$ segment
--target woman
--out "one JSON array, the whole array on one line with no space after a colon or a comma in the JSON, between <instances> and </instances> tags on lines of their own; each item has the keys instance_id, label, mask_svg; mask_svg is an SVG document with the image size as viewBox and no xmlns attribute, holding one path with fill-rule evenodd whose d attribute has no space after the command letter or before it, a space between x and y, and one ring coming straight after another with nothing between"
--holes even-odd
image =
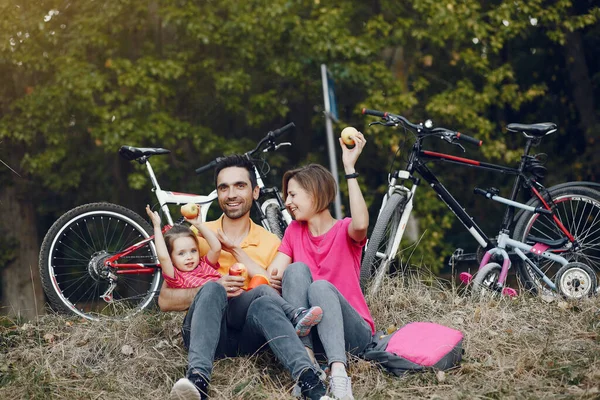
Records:
<instances>
[{"instance_id":1,"label":"woman","mask_svg":"<svg viewBox=\"0 0 600 400\"><path fill-rule=\"evenodd\" d=\"M343 154L342 158L348 184L351 218L336 220L329 211L329 205L333 202L337 190L334 178L324 167L314 164L286 172L283 178L283 192L286 206L295 218L287 229L272 266L285 270L282 287L283 297L291 304L298 307L320 306L323 311L323 317L316 330L329 364L331 372L329 394L338 399L353 399L351 381L346 372L347 363L346 350L357 355L371 342L374 332L374 324L359 284L361 252L365 243L369 220L367 207L358 184L354 166L366 143L363 133L357 132L353 138L355 145L350 149L339 139ZM314 362L313 335L301 338Z\"/></svg>"}]
</instances>

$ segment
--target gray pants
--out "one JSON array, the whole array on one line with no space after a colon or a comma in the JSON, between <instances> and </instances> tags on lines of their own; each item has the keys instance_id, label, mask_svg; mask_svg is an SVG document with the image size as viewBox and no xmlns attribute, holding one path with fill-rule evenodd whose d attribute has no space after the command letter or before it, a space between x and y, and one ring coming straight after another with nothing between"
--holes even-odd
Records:
<instances>
[{"instance_id":1,"label":"gray pants","mask_svg":"<svg viewBox=\"0 0 600 400\"><path fill-rule=\"evenodd\" d=\"M294 308L289 306L285 313L282 307L286 304L273 288L263 285L228 301L224 287L216 282L208 282L199 290L192 303L184 320L182 331L184 343L188 351L188 375L193 371L202 375L210 380L214 359L219 358L253 354L267 344L285 368L289 370L295 381L305 369L314 367L293 327L286 312L293 312ZM229 319L235 326L228 324ZM236 318L242 318L242 323Z\"/></svg>"},{"instance_id":2,"label":"gray pants","mask_svg":"<svg viewBox=\"0 0 600 400\"><path fill-rule=\"evenodd\" d=\"M301 338L304 345L318 352L313 345L313 341L320 341L329 364L336 362L342 362L347 366L346 351L356 355L360 354L372 340L372 335L370 326L330 282L323 280L313 281L312 275L307 265L299 261L288 266L284 273L282 283L282 292L284 299L293 306L304 307L320 306L323 311L323 317L316 329L316 333Z\"/></svg>"}]
</instances>

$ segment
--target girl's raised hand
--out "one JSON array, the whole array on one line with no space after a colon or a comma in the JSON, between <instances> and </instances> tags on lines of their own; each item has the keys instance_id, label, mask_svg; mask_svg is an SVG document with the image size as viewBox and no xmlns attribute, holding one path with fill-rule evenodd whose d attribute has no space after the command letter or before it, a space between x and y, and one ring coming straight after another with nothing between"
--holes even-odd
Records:
<instances>
[{"instance_id":1,"label":"girl's raised hand","mask_svg":"<svg viewBox=\"0 0 600 400\"><path fill-rule=\"evenodd\" d=\"M151 210L149 205L147 205L146 210L147 213L151 220L154 227L156 227L160 228L161 226L161 219L158 213L159 212L154 211L154 212Z\"/></svg>"},{"instance_id":2,"label":"girl's raised hand","mask_svg":"<svg viewBox=\"0 0 600 400\"><path fill-rule=\"evenodd\" d=\"M192 225L197 227L198 225L202 225L202 217L200 211L197 216L194 218L190 218L184 217L185 220Z\"/></svg>"}]
</instances>

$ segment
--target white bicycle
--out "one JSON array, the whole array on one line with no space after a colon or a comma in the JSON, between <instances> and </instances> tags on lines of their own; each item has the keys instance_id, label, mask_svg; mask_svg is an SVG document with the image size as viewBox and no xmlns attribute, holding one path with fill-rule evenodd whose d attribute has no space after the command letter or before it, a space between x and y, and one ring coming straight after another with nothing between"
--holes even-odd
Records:
<instances>
[{"instance_id":1,"label":"white bicycle","mask_svg":"<svg viewBox=\"0 0 600 400\"><path fill-rule=\"evenodd\" d=\"M83 205L66 212L51 227L45 236L40 250L39 265L43 288L53 309L62 312L73 313L87 319L114 318L128 317L150 306L160 290L162 278L152 234L153 230L149 223L134 211L116 204L102 202ZM265 187L263 170L259 166L267 166L266 161L250 158L257 153L274 151L291 143L276 143L275 138L294 127L293 122L266 135L255 148L243 155L253 161L262 196L255 203L262 225L281 237L291 218L276 187ZM150 163L150 157L171 153L168 149L122 146L118 153L125 159L137 162L145 166L166 225L162 231L168 230L175 223L183 223L183 217L175 222L169 209L169 205L182 205L188 203L198 203L203 221L206 220L209 209L217 197L216 190L207 195L200 195L168 191L161 188ZM198 169L198 173L211 168L217 163L218 159Z\"/></svg>"}]
</instances>

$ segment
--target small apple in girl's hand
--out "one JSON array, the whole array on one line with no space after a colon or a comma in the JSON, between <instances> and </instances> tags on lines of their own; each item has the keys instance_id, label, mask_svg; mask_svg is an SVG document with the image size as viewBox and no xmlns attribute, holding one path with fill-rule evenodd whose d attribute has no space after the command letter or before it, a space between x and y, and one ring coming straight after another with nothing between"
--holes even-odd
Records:
<instances>
[{"instance_id":1,"label":"small apple in girl's hand","mask_svg":"<svg viewBox=\"0 0 600 400\"><path fill-rule=\"evenodd\" d=\"M347 127L342 130L341 135L342 140L347 146L351 146L355 144L353 137L359 132L353 127Z\"/></svg>"},{"instance_id":2,"label":"small apple in girl's hand","mask_svg":"<svg viewBox=\"0 0 600 400\"><path fill-rule=\"evenodd\" d=\"M182 206L180 211L181 213L184 217L189 219L193 219L197 217L199 213L199 208L197 204L193 203L188 203L183 206Z\"/></svg>"}]
</instances>

